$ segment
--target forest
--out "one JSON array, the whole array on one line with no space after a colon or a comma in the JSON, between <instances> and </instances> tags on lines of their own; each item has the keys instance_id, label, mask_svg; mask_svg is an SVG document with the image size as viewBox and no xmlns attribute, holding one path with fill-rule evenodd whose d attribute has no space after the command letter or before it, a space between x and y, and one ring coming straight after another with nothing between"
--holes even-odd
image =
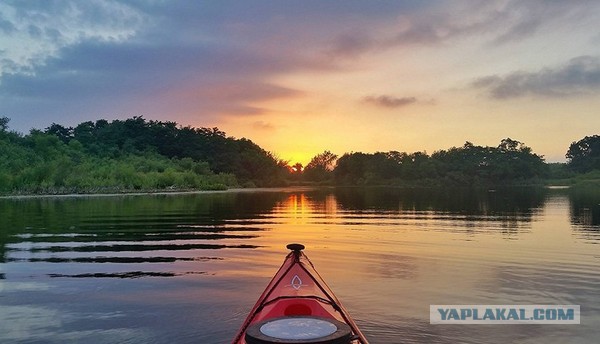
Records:
<instances>
[{"instance_id":1,"label":"forest","mask_svg":"<svg viewBox=\"0 0 600 344\"><path fill-rule=\"evenodd\" d=\"M280 159L248 139L229 137L217 128L200 128L180 126L176 122L147 120L139 115L125 120L100 120L83 122L72 128L54 123L44 130L32 129L27 135L10 130L8 117L0 117L0 193L5 195L24 194L44 194L141 192L179 190L221 190L238 187L270 187L296 185L388 185L414 187L461 186L478 187L543 184L558 180L571 184L581 176L588 180L600 179L600 135L589 136L571 144L566 153L568 164L547 164L544 159L523 143L506 137L495 147L479 146L467 141L463 146L436 151L429 155L424 152L409 153L397 151L369 153L353 152L338 156L327 150L317 155L305 166Z\"/></svg>"}]
</instances>

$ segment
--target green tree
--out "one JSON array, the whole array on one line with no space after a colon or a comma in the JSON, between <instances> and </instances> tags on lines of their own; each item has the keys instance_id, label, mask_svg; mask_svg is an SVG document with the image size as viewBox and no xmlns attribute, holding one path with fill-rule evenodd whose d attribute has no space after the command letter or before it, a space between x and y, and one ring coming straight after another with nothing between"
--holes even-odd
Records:
<instances>
[{"instance_id":1,"label":"green tree","mask_svg":"<svg viewBox=\"0 0 600 344\"><path fill-rule=\"evenodd\" d=\"M575 171L582 173L588 172L596 169L600 169L600 135L594 135L592 136L587 136L580 140L571 144L566 154L566 158L568 159L568 167Z\"/></svg>"},{"instance_id":2,"label":"green tree","mask_svg":"<svg viewBox=\"0 0 600 344\"><path fill-rule=\"evenodd\" d=\"M4 117L0 117L0 132L4 132L8 130L8 124L10 121L11 120L7 117L3 116Z\"/></svg>"},{"instance_id":3,"label":"green tree","mask_svg":"<svg viewBox=\"0 0 600 344\"><path fill-rule=\"evenodd\" d=\"M304 174L305 178L311 181L321 182L328 180L332 178L332 171L334 170L337 159L337 155L334 154L327 150L315 156L314 156L304 169Z\"/></svg>"},{"instance_id":4,"label":"green tree","mask_svg":"<svg viewBox=\"0 0 600 344\"><path fill-rule=\"evenodd\" d=\"M368 154L357 152L359 153L347 153L343 155L338 159L334 174L335 181L339 184L349 184L360 185L365 183L366 171L367 173L369 162L369 156Z\"/></svg>"},{"instance_id":5,"label":"green tree","mask_svg":"<svg viewBox=\"0 0 600 344\"><path fill-rule=\"evenodd\" d=\"M73 128L69 127L68 128L58 124L52 122L51 126L45 129L45 133L57 136L59 139L65 143L69 143L69 142L73 137Z\"/></svg>"},{"instance_id":6,"label":"green tree","mask_svg":"<svg viewBox=\"0 0 600 344\"><path fill-rule=\"evenodd\" d=\"M291 166L290 166L293 172L298 174L302 172L303 171L303 167L302 163L298 162Z\"/></svg>"},{"instance_id":7,"label":"green tree","mask_svg":"<svg viewBox=\"0 0 600 344\"><path fill-rule=\"evenodd\" d=\"M502 153L513 152L522 151L528 149L523 143L516 140L513 140L509 138L504 138L506 139L502 139L498 147L498 148Z\"/></svg>"}]
</instances>

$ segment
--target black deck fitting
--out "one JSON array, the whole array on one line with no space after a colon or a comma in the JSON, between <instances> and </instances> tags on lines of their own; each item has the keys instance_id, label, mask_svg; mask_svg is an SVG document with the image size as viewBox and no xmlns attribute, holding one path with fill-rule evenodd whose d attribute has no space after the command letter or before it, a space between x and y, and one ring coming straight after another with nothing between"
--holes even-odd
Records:
<instances>
[{"instance_id":1,"label":"black deck fitting","mask_svg":"<svg viewBox=\"0 0 600 344\"><path fill-rule=\"evenodd\" d=\"M305 246L301 244L297 243L291 243L286 246L287 248L288 249L296 252L301 251L305 248Z\"/></svg>"}]
</instances>

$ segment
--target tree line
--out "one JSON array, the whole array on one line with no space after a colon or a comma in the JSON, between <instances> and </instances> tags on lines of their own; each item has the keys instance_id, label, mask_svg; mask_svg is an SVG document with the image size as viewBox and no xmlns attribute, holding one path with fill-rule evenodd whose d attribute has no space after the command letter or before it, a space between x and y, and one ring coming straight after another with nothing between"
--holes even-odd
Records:
<instances>
[{"instance_id":1,"label":"tree line","mask_svg":"<svg viewBox=\"0 0 600 344\"><path fill-rule=\"evenodd\" d=\"M542 184L557 180L562 183L570 183L582 181L587 182L600 180L600 136L592 135L572 143L566 152L567 163L546 164L544 157L535 153L523 143L509 138L502 139L497 147L479 146L467 141L462 147L453 147L447 150L439 150L430 155L423 152L410 153L394 151L370 153L346 153L340 157L327 150L313 158L304 170L303 177L308 180L319 183L331 183L345 185L386 185L421 186L480 186Z\"/></svg>"},{"instance_id":2,"label":"tree line","mask_svg":"<svg viewBox=\"0 0 600 344\"><path fill-rule=\"evenodd\" d=\"M328 151L316 155L305 167L298 163L291 165L247 139L229 137L217 128L197 128L189 126L178 126L176 122L147 120L138 115L124 120L102 120L82 122L73 128L54 123L44 130L33 129L25 135L10 130L8 117L0 117L0 193L43 193L102 192L177 189L224 189L234 187L258 187L283 186L302 183L336 185L463 186L479 186L542 183L549 177L568 176L600 170L600 136L594 135L572 143L567 152L568 164L547 164L542 156L535 153L523 143L509 138L502 139L498 146L479 146L467 141L463 146L437 151L429 155L424 152L409 153L396 151L370 153L352 152L338 156Z\"/></svg>"},{"instance_id":3,"label":"tree line","mask_svg":"<svg viewBox=\"0 0 600 344\"><path fill-rule=\"evenodd\" d=\"M117 192L122 191L177 189L223 189L239 186L266 186L285 170L277 159L249 140L229 138L216 128L179 127L173 122L148 121L141 117L135 117L124 120L84 122L74 127L66 127L59 124L53 124L44 130L33 129L26 135L8 130L9 118L3 117L0 121L0 192L7 193Z\"/></svg>"},{"instance_id":4,"label":"tree line","mask_svg":"<svg viewBox=\"0 0 600 344\"><path fill-rule=\"evenodd\" d=\"M531 148L518 141L506 138L496 147L478 146L468 141L461 147L437 151L430 155L423 152L408 153L395 151L370 153L347 153L338 158L334 167L331 163L322 164L318 161L332 161L331 153L327 151L318 156L307 165L305 172L307 178L317 181L329 180L338 184L353 185L406 185L439 186L445 185L458 186L484 186L488 185L538 182L548 176L548 167L545 163L543 157L532 152Z\"/></svg>"}]
</instances>

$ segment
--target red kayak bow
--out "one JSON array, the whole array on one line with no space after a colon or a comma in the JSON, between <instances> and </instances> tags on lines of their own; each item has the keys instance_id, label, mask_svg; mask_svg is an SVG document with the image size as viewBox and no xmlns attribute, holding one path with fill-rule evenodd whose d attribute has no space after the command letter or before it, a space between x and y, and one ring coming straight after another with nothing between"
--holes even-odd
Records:
<instances>
[{"instance_id":1,"label":"red kayak bow","mask_svg":"<svg viewBox=\"0 0 600 344\"><path fill-rule=\"evenodd\" d=\"M290 244L286 247L292 251L286 257L282 265L254 306L231 344L297 343L302 344L368 344L368 342L348 313L330 289L317 272L307 256L302 251L305 247L300 244Z\"/></svg>"}]
</instances>

